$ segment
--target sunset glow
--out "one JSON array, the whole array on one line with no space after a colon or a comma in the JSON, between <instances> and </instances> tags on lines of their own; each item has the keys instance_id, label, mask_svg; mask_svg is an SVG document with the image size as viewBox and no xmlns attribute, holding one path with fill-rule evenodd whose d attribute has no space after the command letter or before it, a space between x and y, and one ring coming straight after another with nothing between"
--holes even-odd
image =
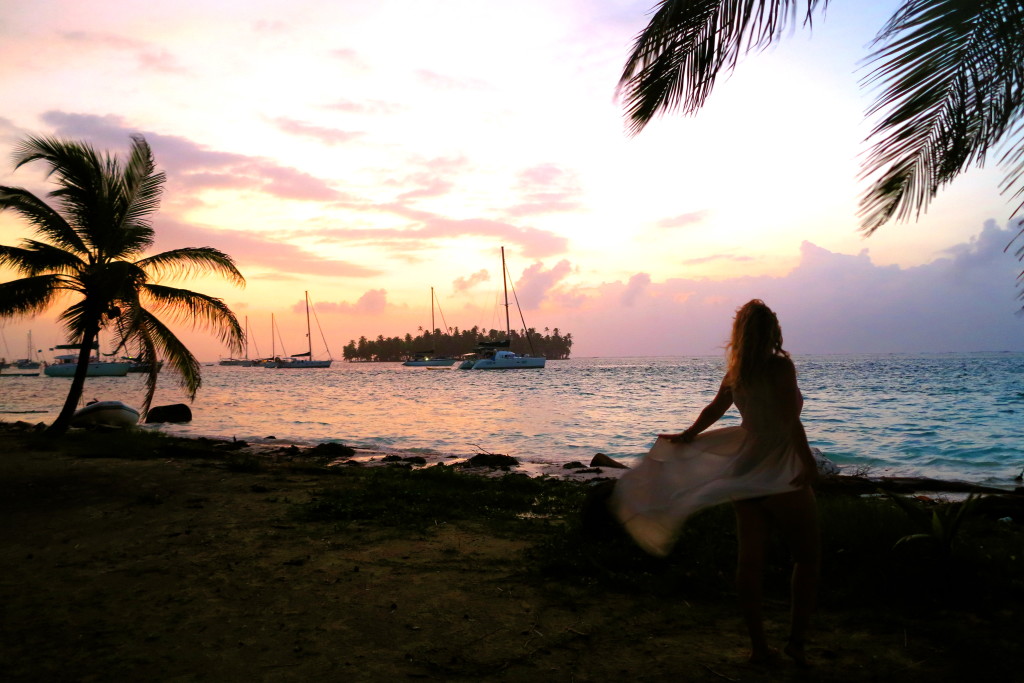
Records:
<instances>
[{"instance_id":1,"label":"sunset glow","mask_svg":"<svg viewBox=\"0 0 1024 683\"><path fill-rule=\"evenodd\" d=\"M145 136L168 180L157 225L157 249L211 245L232 255L249 284L241 290L217 280L191 281L189 288L221 297L250 324L254 341L269 352L272 313L292 353L304 346L303 291L309 291L336 359L350 338L402 335L430 325L430 288L434 286L448 327L504 327L494 305L501 286L500 247L504 246L527 325L574 333L574 356L719 354L732 311L747 298L762 297L779 311L795 352L1024 350L1014 279L1021 265L1003 250L1019 230L1009 221L1015 205L998 191L1002 173L994 168L969 173L941 195L918 223L889 225L868 239L858 231L859 166L870 127L862 118L872 96L858 87L869 42L896 2L837 3L811 31L796 31L770 50L747 57L697 117L668 116L630 138L614 89L627 52L654 1L500 3L487 0L436 2L271 1L146 3L41 0L7 6L0 30L0 184L24 186L41 195L50 190L38 167L13 171L9 158L16 142L29 134L85 139L99 149L121 153L135 133ZM20 356L29 329L41 349L63 342L51 316L6 322L2 355ZM210 361L227 352L206 335L181 330L199 358ZM10 214L0 214L0 244L15 244L30 231Z\"/></svg>"}]
</instances>

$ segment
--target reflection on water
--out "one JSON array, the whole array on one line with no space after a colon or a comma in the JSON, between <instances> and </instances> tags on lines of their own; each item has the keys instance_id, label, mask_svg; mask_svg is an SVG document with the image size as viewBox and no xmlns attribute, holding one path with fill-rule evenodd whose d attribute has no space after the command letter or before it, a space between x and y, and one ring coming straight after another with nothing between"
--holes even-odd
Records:
<instances>
[{"instance_id":1,"label":"reflection on water","mask_svg":"<svg viewBox=\"0 0 1024 683\"><path fill-rule=\"evenodd\" d=\"M358 446L471 455L481 450L548 462L588 461L597 451L628 460L647 451L656 433L684 429L716 392L723 368L722 358L622 358L551 361L544 370L482 372L404 367L399 364L337 363L330 369L286 370L211 366L203 368L203 386L193 406L193 423L159 427L169 432L260 441L272 436L281 441L304 443L335 440ZM840 464L870 464L874 474L918 474L1004 483L1024 467L1019 411L1024 411L1024 354L952 354L919 356L889 355L795 357L805 398L804 419L811 442ZM64 399L70 379L42 377L0 378L0 419L52 420ZM138 404L143 394L142 376L88 379L84 397ZM171 374L163 374L154 405L184 401ZM739 423L733 410L721 421L723 426ZM42 411L18 416L17 411Z\"/></svg>"}]
</instances>

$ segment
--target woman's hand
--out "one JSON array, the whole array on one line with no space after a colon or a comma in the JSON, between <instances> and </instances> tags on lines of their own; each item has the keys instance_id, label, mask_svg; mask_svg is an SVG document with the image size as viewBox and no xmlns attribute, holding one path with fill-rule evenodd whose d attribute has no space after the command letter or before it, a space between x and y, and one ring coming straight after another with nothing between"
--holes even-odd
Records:
<instances>
[{"instance_id":1,"label":"woman's hand","mask_svg":"<svg viewBox=\"0 0 1024 683\"><path fill-rule=\"evenodd\" d=\"M691 428L679 433L666 433L656 435L660 438L665 438L674 443L687 443L692 442L696 434Z\"/></svg>"}]
</instances>

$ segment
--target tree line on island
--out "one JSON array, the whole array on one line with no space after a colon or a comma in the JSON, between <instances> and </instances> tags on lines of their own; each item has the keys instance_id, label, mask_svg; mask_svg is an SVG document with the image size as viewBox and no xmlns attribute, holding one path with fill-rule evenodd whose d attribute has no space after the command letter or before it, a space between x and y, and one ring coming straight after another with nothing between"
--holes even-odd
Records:
<instances>
[{"instance_id":1,"label":"tree line on island","mask_svg":"<svg viewBox=\"0 0 1024 683\"><path fill-rule=\"evenodd\" d=\"M433 332L424 329L415 337L409 332L403 337L386 337L379 335L374 341L362 336L357 340L352 340L343 348L343 356L346 361L377 362L398 362L408 360L419 354L454 357L474 352L481 342L488 343L500 342L508 338L505 330L484 330L476 325L471 328L461 331L456 327L448 334L437 328ZM550 360L569 359L573 342L572 333L561 334L558 328L551 330L545 327L543 335L532 328L528 328L525 333L521 330L512 330L510 334L510 350L516 353L544 357Z\"/></svg>"}]
</instances>

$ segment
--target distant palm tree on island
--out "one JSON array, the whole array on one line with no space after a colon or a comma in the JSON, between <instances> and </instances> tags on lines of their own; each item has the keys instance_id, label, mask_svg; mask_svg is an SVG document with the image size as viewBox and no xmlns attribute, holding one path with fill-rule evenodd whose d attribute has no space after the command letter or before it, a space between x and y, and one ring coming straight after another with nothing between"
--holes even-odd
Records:
<instances>
[{"instance_id":1,"label":"distant palm tree on island","mask_svg":"<svg viewBox=\"0 0 1024 683\"><path fill-rule=\"evenodd\" d=\"M148 412L155 391L159 357L180 376L181 386L192 400L201 385L200 363L156 313L166 314L175 321L188 321L215 332L223 344L240 351L244 332L223 300L189 290L152 283L159 276L182 277L213 272L242 287L246 282L229 255L210 247L179 248L150 256L142 256L153 243L154 231L149 218L157 211L166 177L156 170L151 148L141 136L133 136L129 154L123 162L82 142L31 136L20 144L14 154L15 169L36 161L44 163L58 187L47 195L55 202L56 209L24 188L0 186L0 211L11 209L32 227L38 239L24 239L19 247L0 245L0 265L16 270L24 277L0 284L0 318L39 315L69 295L75 298L58 316L69 340L80 347L76 372L60 414L47 431L55 434L66 431L82 395L90 356L101 329L113 328L117 350L132 349L141 363L150 363L143 409Z\"/></svg>"},{"instance_id":2,"label":"distant palm tree on island","mask_svg":"<svg viewBox=\"0 0 1024 683\"><path fill-rule=\"evenodd\" d=\"M890 220L917 219L942 187L972 166L983 166L988 150L1003 146L999 162L1009 167L1003 188L1018 198L1024 191L1024 74L1024 4L1005 0L903 0L876 38L869 59L873 69L863 83L883 87L867 115L880 117L869 138L876 141L864 164L863 177L873 181L861 200L862 230L869 235ZM657 115L677 109L690 116L703 106L720 72L734 69L741 54L766 47L780 36L797 15L797 5L805 5L804 24L810 26L813 12L826 9L829 0L663 0L636 40L618 84L632 133L638 133ZM1024 261L1023 246L1015 254Z\"/></svg>"}]
</instances>

